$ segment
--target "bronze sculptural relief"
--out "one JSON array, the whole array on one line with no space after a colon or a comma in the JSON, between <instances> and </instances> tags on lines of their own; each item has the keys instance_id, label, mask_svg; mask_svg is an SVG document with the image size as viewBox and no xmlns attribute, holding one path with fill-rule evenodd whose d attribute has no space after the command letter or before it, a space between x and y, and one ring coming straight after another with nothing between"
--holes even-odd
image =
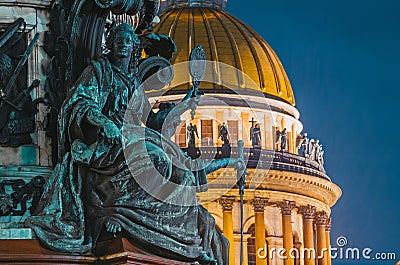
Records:
<instances>
[{"instance_id":1,"label":"bronze sculptural relief","mask_svg":"<svg viewBox=\"0 0 400 265\"><path fill-rule=\"evenodd\" d=\"M30 54L35 46L40 34L36 35L30 44L26 48L25 33L25 21L21 18L19 18L5 30L0 37L0 110L2 114L0 117L0 146L17 147L23 145L32 143L31 133L35 132L36 124L35 115L37 111L36 104L32 99L30 92L35 88L39 86L39 80L34 80L31 85L27 87L26 63Z\"/></svg>"},{"instance_id":2,"label":"bronze sculptural relief","mask_svg":"<svg viewBox=\"0 0 400 265\"><path fill-rule=\"evenodd\" d=\"M27 222L33 229L43 245L52 250L73 253L85 253L94 249L97 242L115 236L121 236L130 240L133 245L159 256L182 261L197 261L201 264L227 264L229 244L220 231L216 228L214 219L196 200L196 191L201 191L207 188L206 174L231 164L242 171L246 168L242 159L222 159L203 166L201 161L191 159L173 142L158 131L161 126L174 126L178 124L163 124L167 116L179 118L185 111L196 108L196 99L192 97L193 91L178 105L168 105L165 111L153 112L138 78L138 58L140 42L132 28L126 24L120 24L109 33L107 43L110 53L101 57L85 68L61 108L59 119L60 137L58 141L59 161L47 185L35 213Z\"/></svg>"}]
</instances>

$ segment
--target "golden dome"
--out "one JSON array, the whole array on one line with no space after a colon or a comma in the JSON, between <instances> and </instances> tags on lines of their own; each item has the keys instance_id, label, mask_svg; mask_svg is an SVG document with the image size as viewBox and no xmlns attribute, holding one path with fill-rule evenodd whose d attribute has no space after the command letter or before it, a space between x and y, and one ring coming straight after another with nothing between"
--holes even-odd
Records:
<instances>
[{"instance_id":1,"label":"golden dome","mask_svg":"<svg viewBox=\"0 0 400 265\"><path fill-rule=\"evenodd\" d=\"M224 11L206 7L182 7L170 9L160 15L161 22L154 28L154 33L165 34L170 36L176 43L178 51L172 60L173 64L184 62L188 60L191 49L201 44L207 56L207 60L219 62L232 66L240 70L250 77L256 84L257 88L247 86L245 77L237 74L219 72L219 78L228 78L242 89L261 89L265 96L282 100L292 105L296 104L290 82L280 61L276 54L268 44L262 37L243 22ZM218 86L218 81L213 84L201 84L201 89L215 93L222 92L222 86Z\"/></svg>"}]
</instances>

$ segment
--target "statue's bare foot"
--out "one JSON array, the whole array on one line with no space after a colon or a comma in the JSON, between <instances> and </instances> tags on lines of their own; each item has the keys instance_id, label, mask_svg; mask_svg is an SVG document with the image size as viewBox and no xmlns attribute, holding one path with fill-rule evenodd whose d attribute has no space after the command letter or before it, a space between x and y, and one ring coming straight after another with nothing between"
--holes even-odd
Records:
<instances>
[{"instance_id":1,"label":"statue's bare foot","mask_svg":"<svg viewBox=\"0 0 400 265\"><path fill-rule=\"evenodd\" d=\"M115 220L110 218L110 219L107 220L106 225L106 231L107 231L115 235L117 233L122 231L120 223Z\"/></svg>"}]
</instances>

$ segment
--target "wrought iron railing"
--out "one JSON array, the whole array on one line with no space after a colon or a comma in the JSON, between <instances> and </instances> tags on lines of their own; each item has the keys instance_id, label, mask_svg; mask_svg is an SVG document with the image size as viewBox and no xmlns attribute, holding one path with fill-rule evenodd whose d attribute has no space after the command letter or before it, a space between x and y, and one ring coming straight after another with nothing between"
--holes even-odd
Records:
<instances>
[{"instance_id":1,"label":"wrought iron railing","mask_svg":"<svg viewBox=\"0 0 400 265\"><path fill-rule=\"evenodd\" d=\"M330 181L330 178L326 175L325 170L318 162L307 158L303 156L280 151L262 149L252 148L244 148L245 159L247 162L247 168L269 169L281 171L285 171L303 174L318 177ZM202 159L219 159L223 158L222 147L198 147L198 152ZM231 157L236 158L238 155L238 147L231 147ZM181 148L184 152L188 153L188 148Z\"/></svg>"}]
</instances>

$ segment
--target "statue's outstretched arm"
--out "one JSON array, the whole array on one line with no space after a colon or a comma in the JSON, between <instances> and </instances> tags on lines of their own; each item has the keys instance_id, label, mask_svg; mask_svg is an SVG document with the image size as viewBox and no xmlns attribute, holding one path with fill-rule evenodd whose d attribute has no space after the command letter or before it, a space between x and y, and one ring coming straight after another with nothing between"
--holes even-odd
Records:
<instances>
[{"instance_id":1,"label":"statue's outstretched arm","mask_svg":"<svg viewBox=\"0 0 400 265\"><path fill-rule=\"evenodd\" d=\"M161 131L162 126L173 127L170 131L174 132L176 128L180 123L180 116L188 110L197 108L198 100L200 100L196 97L189 97L185 100L181 101L178 105L172 104L164 104L168 105L165 109L161 110L156 113L152 110L151 106L146 96L145 97L145 101L143 105L144 110L143 113L148 113L146 120L143 120L143 123L148 127L157 131ZM190 89L188 94L192 93ZM164 124L165 121L169 124Z\"/></svg>"},{"instance_id":2,"label":"statue's outstretched arm","mask_svg":"<svg viewBox=\"0 0 400 265\"><path fill-rule=\"evenodd\" d=\"M222 159L214 160L209 163L205 169L206 174L209 174L214 172L222 168L224 168L228 166L232 166L236 168L236 170L240 171L244 171L246 169L246 165L243 159L237 158L224 158Z\"/></svg>"}]
</instances>

